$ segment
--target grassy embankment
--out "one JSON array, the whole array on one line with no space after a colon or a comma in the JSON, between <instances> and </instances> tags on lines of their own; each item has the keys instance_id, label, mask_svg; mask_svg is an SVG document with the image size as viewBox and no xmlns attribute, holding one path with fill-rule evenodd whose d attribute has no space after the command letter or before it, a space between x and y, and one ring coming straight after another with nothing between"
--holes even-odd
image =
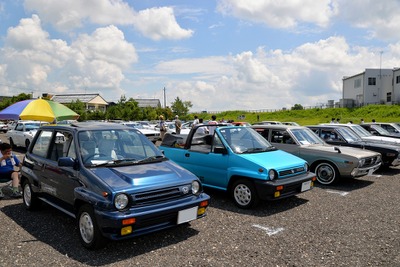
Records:
<instances>
[{"instance_id":1,"label":"grassy embankment","mask_svg":"<svg viewBox=\"0 0 400 267\"><path fill-rule=\"evenodd\" d=\"M372 119L383 122L400 122L400 105L394 105L390 106L386 105L369 105L359 108L331 108L319 109L319 108L303 110L291 110L259 113L239 111L227 111L216 114L218 120L224 118L225 120L244 121L251 123L257 122L257 115L260 121L268 120L285 121L293 121L298 123L301 125L309 125L323 123L329 123L332 118L340 118L341 123L346 123L350 121L354 123L358 124L363 117L365 122L371 122ZM211 119L211 114L198 114L200 118ZM246 117L243 119L237 119L242 115Z\"/></svg>"}]
</instances>

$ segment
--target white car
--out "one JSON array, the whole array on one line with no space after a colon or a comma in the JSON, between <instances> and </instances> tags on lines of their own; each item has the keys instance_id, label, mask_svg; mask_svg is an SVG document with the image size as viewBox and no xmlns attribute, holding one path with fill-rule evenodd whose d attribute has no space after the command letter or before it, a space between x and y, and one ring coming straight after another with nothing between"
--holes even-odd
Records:
<instances>
[{"instance_id":1,"label":"white car","mask_svg":"<svg viewBox=\"0 0 400 267\"><path fill-rule=\"evenodd\" d=\"M400 145L400 139L391 137L373 135L361 126L357 124L334 124L349 128L355 132L362 140L372 142L384 143L396 145Z\"/></svg>"},{"instance_id":2,"label":"white car","mask_svg":"<svg viewBox=\"0 0 400 267\"><path fill-rule=\"evenodd\" d=\"M2 122L0 122L0 131L4 132L5 134L8 130L8 128L7 124L6 124Z\"/></svg>"},{"instance_id":3,"label":"white car","mask_svg":"<svg viewBox=\"0 0 400 267\"><path fill-rule=\"evenodd\" d=\"M175 122L166 122L167 132L168 133L172 134L176 134ZM190 130L191 130L191 128L187 128L182 126L180 134L189 134Z\"/></svg>"},{"instance_id":4,"label":"white car","mask_svg":"<svg viewBox=\"0 0 400 267\"><path fill-rule=\"evenodd\" d=\"M141 133L145 135L148 139L154 143L160 139L160 132L156 130L153 130L149 128L144 128L142 124L135 122L122 122L121 124L134 128L138 129Z\"/></svg>"},{"instance_id":5,"label":"white car","mask_svg":"<svg viewBox=\"0 0 400 267\"><path fill-rule=\"evenodd\" d=\"M18 121L15 125L14 127L7 131L6 136L9 142L12 147L16 147L16 146L28 148L31 142L37 131L40 127L41 126L45 124L49 124L47 122L33 121Z\"/></svg>"}]
</instances>

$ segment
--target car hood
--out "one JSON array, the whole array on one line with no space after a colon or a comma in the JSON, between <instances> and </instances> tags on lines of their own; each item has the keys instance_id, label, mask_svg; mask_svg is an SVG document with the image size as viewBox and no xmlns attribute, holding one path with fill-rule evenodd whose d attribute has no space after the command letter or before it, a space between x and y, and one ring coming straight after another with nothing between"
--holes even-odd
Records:
<instances>
[{"instance_id":1,"label":"car hood","mask_svg":"<svg viewBox=\"0 0 400 267\"><path fill-rule=\"evenodd\" d=\"M346 155L355 157L360 158L371 157L375 156L379 153L368 150L364 150L359 148L355 148L342 146L324 145L312 145L303 147L302 145L302 149L311 151L315 152L316 155L321 152L328 153L339 154L338 149L342 155Z\"/></svg>"},{"instance_id":2,"label":"car hood","mask_svg":"<svg viewBox=\"0 0 400 267\"><path fill-rule=\"evenodd\" d=\"M363 137L362 139L366 141L375 142L383 142L391 144L400 145L400 139L390 137L380 136L369 136L367 137Z\"/></svg>"},{"instance_id":3,"label":"car hood","mask_svg":"<svg viewBox=\"0 0 400 267\"><path fill-rule=\"evenodd\" d=\"M281 150L276 150L272 151L259 153L243 154L236 154L241 158L248 162L243 164L250 167L251 164L256 164L268 170L270 169L274 169L278 171L292 168L303 167L306 161L300 158L289 153L285 152Z\"/></svg>"},{"instance_id":4,"label":"car hood","mask_svg":"<svg viewBox=\"0 0 400 267\"><path fill-rule=\"evenodd\" d=\"M145 191L189 183L198 178L193 174L169 160L155 163L134 165L115 167L99 167L90 169L97 177L105 182L110 187L117 192L124 190L125 192L129 188L128 192L132 193L140 191Z\"/></svg>"}]
</instances>

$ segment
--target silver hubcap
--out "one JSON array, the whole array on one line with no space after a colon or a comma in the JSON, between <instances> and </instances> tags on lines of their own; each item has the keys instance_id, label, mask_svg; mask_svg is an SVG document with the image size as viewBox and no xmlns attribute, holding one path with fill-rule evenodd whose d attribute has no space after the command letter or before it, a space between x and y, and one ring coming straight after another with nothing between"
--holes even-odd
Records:
<instances>
[{"instance_id":1,"label":"silver hubcap","mask_svg":"<svg viewBox=\"0 0 400 267\"><path fill-rule=\"evenodd\" d=\"M322 165L317 168L317 177L319 182L323 184L331 184L335 177L335 172L330 165Z\"/></svg>"},{"instance_id":2,"label":"silver hubcap","mask_svg":"<svg viewBox=\"0 0 400 267\"><path fill-rule=\"evenodd\" d=\"M32 196L31 189L30 191L30 186L27 184L26 184L23 191L23 196L25 204L29 207L30 205L31 207Z\"/></svg>"},{"instance_id":3,"label":"silver hubcap","mask_svg":"<svg viewBox=\"0 0 400 267\"><path fill-rule=\"evenodd\" d=\"M251 191L246 185L242 184L238 184L235 188L234 193L234 197L236 202L241 205L244 206L249 204L251 200Z\"/></svg>"},{"instance_id":4,"label":"silver hubcap","mask_svg":"<svg viewBox=\"0 0 400 267\"><path fill-rule=\"evenodd\" d=\"M81 214L79 222L79 228L82 239L86 242L84 243L88 243L92 242L94 235L94 229L93 222L90 215L87 213L85 212Z\"/></svg>"}]
</instances>

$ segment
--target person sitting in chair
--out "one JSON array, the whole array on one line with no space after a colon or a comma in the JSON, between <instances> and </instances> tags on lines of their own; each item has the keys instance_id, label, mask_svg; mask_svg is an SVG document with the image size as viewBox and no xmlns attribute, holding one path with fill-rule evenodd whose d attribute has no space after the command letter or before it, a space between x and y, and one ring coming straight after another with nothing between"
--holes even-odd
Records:
<instances>
[{"instance_id":1,"label":"person sitting in chair","mask_svg":"<svg viewBox=\"0 0 400 267\"><path fill-rule=\"evenodd\" d=\"M1 155L0 160L1 165L0 168L0 181L4 182L12 180L12 193L11 197L18 198L22 196L19 190L19 173L13 169L16 166L21 168L22 164L15 155L12 154L12 148L10 144L6 143L2 143L0 146ZM0 189L0 198L5 197Z\"/></svg>"}]
</instances>

